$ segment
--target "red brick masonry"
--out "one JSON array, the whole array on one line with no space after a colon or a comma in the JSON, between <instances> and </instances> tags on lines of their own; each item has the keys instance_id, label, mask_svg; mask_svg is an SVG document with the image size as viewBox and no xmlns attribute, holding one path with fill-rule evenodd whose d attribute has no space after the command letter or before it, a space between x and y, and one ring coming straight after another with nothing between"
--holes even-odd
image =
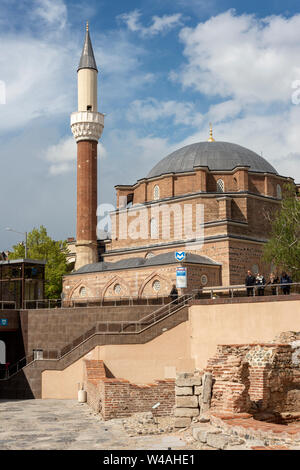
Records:
<instances>
[{"instance_id":1,"label":"red brick masonry","mask_svg":"<svg viewBox=\"0 0 300 470\"><path fill-rule=\"evenodd\" d=\"M157 380L150 384L140 385L130 383L128 380L110 377L105 368L103 361L90 361L86 360L86 379L87 401L89 405L93 409L101 414L105 420L130 416L132 413L151 411L157 416L170 415L175 404L175 383L174 379ZM160 402L160 406L152 411L152 406Z\"/></svg>"},{"instance_id":2,"label":"red brick masonry","mask_svg":"<svg viewBox=\"0 0 300 470\"><path fill-rule=\"evenodd\" d=\"M300 445L300 423L298 422L287 425L282 425L255 420L251 415L246 413L232 414L214 413L211 414L211 423L221 429L226 433L233 434L245 439L256 439L263 440L267 446ZM253 450L266 450L266 447L257 448L253 447ZM276 450L281 450L279 446ZM281 449L284 450L288 448L286 447Z\"/></svg>"}]
</instances>

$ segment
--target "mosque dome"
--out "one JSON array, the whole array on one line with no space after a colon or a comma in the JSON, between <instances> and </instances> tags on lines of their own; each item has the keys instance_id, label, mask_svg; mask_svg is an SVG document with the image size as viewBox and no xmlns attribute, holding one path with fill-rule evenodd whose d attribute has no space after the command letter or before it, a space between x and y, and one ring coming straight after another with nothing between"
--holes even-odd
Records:
<instances>
[{"instance_id":1,"label":"mosque dome","mask_svg":"<svg viewBox=\"0 0 300 470\"><path fill-rule=\"evenodd\" d=\"M209 142L201 142L189 145L179 149L170 154L157 163L148 174L146 178L151 178L160 176L164 174L175 173L180 173L194 171L194 167L202 166L207 167L212 171L230 171L239 166L249 167L249 171L264 173L278 174L272 165L266 160L254 152L246 148L236 144L225 142L207 141Z\"/></svg>"}]
</instances>

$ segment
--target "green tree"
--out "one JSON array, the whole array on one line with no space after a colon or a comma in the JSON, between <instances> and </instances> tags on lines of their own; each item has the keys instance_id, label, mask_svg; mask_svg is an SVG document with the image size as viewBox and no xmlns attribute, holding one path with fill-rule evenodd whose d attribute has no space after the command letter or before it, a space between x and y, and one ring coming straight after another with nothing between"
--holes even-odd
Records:
<instances>
[{"instance_id":1,"label":"green tree","mask_svg":"<svg viewBox=\"0 0 300 470\"><path fill-rule=\"evenodd\" d=\"M264 249L263 259L267 262L272 262L278 267L290 273L294 282L300 280L300 200L296 197L294 184L286 184L284 187L283 198L280 209L276 212L272 222L271 238L269 240Z\"/></svg>"},{"instance_id":2,"label":"green tree","mask_svg":"<svg viewBox=\"0 0 300 470\"><path fill-rule=\"evenodd\" d=\"M67 248L66 241L54 241L48 236L46 228L41 225L39 229L35 228L27 235L27 258L46 261L45 272L45 294L46 298L60 298L62 287L62 276L68 271L67 258ZM25 258L25 248L24 244L13 245L13 250L9 255L9 259Z\"/></svg>"}]
</instances>

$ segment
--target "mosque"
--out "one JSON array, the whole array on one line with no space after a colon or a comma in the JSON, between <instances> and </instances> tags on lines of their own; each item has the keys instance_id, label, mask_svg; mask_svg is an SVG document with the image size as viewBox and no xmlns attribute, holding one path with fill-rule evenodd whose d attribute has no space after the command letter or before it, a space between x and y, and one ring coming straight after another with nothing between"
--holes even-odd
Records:
<instances>
[{"instance_id":1,"label":"mosque","mask_svg":"<svg viewBox=\"0 0 300 470\"><path fill-rule=\"evenodd\" d=\"M163 158L141 179L132 185L120 184L115 186L117 199L116 209L111 213L111 237L101 242L104 252L99 255L97 235L97 144L104 129L104 115L98 112L97 101L98 71L87 24L85 41L78 69L78 110L71 115L71 128L77 143L77 226L75 250L76 254L75 270L63 279L63 299L68 300L161 297L168 296L173 284L177 284L180 294L204 287L215 286L229 286L243 284L246 271L260 272L267 276L274 267L262 263L263 248L268 239L272 215L280 206L285 183L295 184L293 179L279 175L275 168L263 157L248 149L234 143L215 141L211 127L208 141L185 146Z\"/></svg>"}]
</instances>

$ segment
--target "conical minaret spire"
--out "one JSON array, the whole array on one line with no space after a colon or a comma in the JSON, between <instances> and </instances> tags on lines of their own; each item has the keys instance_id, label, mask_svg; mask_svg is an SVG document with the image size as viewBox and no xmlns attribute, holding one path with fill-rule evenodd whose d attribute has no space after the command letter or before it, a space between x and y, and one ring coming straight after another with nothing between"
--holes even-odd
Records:
<instances>
[{"instance_id":1,"label":"conical minaret spire","mask_svg":"<svg viewBox=\"0 0 300 470\"><path fill-rule=\"evenodd\" d=\"M76 259L75 270L79 269L83 265L98 262L97 243L97 214L97 145L102 133L104 126L104 115L98 112L98 101L97 97L98 81L98 72L91 41L88 24L87 23L85 40L77 73L78 79L78 111L71 114L71 128L77 143L77 218L76 241Z\"/></svg>"},{"instance_id":2,"label":"conical minaret spire","mask_svg":"<svg viewBox=\"0 0 300 470\"><path fill-rule=\"evenodd\" d=\"M79 65L77 71L81 69L93 69L97 71L98 71L95 59L92 45L89 32L89 26L87 21L86 27L86 31L85 40L80 60Z\"/></svg>"}]
</instances>

